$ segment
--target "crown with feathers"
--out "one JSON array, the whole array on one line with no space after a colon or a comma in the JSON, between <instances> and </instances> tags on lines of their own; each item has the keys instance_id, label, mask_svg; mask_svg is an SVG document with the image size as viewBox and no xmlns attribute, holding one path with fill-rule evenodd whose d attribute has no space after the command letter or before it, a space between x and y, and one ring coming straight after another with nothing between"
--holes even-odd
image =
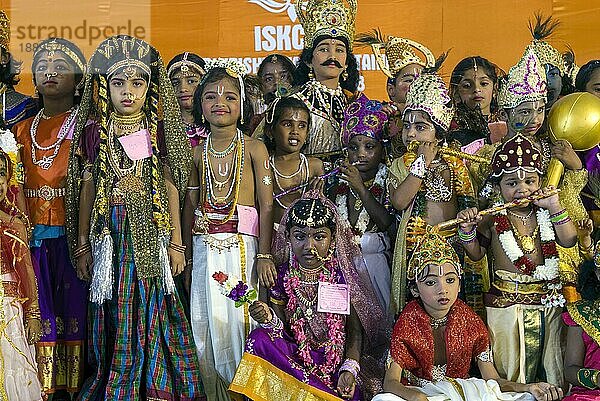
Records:
<instances>
[{"instance_id":1,"label":"crown with feathers","mask_svg":"<svg viewBox=\"0 0 600 401\"><path fill-rule=\"evenodd\" d=\"M434 66L436 61L435 57L429 49L420 43L404 38L391 36L382 34L380 30L377 29L372 32L359 34L355 42L359 45L370 45L380 68L388 78L394 79L400 70L411 64L417 64L429 69ZM421 53L422 57L417 54L417 52Z\"/></svg>"},{"instance_id":2,"label":"crown with feathers","mask_svg":"<svg viewBox=\"0 0 600 401\"><path fill-rule=\"evenodd\" d=\"M534 15L534 21L530 20L528 26L533 38L533 39L530 45L538 58L542 65L549 64L559 69L561 76L564 76L567 72L567 64L564 55L558 50L549 44L547 41L553 34L558 26L560 25L560 21L551 17L545 17L540 13Z\"/></svg>"}]
</instances>

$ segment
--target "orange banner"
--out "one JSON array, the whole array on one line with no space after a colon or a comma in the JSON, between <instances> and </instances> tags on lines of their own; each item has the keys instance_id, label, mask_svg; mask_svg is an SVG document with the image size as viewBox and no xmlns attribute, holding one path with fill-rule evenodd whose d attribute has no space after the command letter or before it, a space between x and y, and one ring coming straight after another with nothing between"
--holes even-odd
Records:
<instances>
[{"instance_id":1,"label":"orange banner","mask_svg":"<svg viewBox=\"0 0 600 401\"><path fill-rule=\"evenodd\" d=\"M89 57L98 43L107 36L117 33L126 33L148 40L162 52L165 63L175 54L185 51L195 52L203 57L238 57L252 72L256 72L263 57L273 51L297 58L303 47L303 31L297 20L291 0L106 0L102 2L76 2L40 0L0 0L1 5L12 19L12 36L11 49L16 58L25 62L19 90L25 93L32 93L30 69L32 52L36 42L45 37L55 35L62 36L77 43ZM600 8L585 0L507 0L494 2L479 0L395 0L385 3L374 0L360 0L357 18L357 33L379 28L385 34L408 37L429 47L436 55L452 50L441 72L447 77L458 60L468 56L481 55L496 63L505 70L514 64L531 38L526 24L536 11L559 18L562 22L551 43L561 50L569 44L575 52L578 64L582 64L593 58L600 58L600 43L595 39L599 33ZM369 48L355 48L354 52L363 76L366 93L372 98L387 99L384 75L378 68Z\"/></svg>"}]
</instances>

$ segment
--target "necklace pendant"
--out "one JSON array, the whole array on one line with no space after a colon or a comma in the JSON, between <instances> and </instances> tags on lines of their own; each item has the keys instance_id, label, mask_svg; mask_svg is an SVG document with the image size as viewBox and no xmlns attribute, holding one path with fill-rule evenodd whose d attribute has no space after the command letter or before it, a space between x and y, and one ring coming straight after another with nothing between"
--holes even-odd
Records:
<instances>
[{"instance_id":1,"label":"necklace pendant","mask_svg":"<svg viewBox=\"0 0 600 401\"><path fill-rule=\"evenodd\" d=\"M521 240L521 244L523 252L530 254L535 251L536 247L534 238L531 236L525 235L520 238Z\"/></svg>"},{"instance_id":2,"label":"necklace pendant","mask_svg":"<svg viewBox=\"0 0 600 401\"><path fill-rule=\"evenodd\" d=\"M306 310L305 315L309 320L312 320L313 315L313 311L312 308L308 307Z\"/></svg>"},{"instance_id":3,"label":"necklace pendant","mask_svg":"<svg viewBox=\"0 0 600 401\"><path fill-rule=\"evenodd\" d=\"M360 211L362 209L363 205L363 203L361 199L360 198L356 198L354 206L355 211Z\"/></svg>"},{"instance_id":4,"label":"necklace pendant","mask_svg":"<svg viewBox=\"0 0 600 401\"><path fill-rule=\"evenodd\" d=\"M50 158L46 156L43 156L36 164L41 168L44 170L49 170L53 163L53 158Z\"/></svg>"},{"instance_id":5,"label":"necklace pendant","mask_svg":"<svg viewBox=\"0 0 600 401\"><path fill-rule=\"evenodd\" d=\"M124 193L144 193L144 186L142 181L139 177L134 174L127 174L119 180L116 187Z\"/></svg>"}]
</instances>

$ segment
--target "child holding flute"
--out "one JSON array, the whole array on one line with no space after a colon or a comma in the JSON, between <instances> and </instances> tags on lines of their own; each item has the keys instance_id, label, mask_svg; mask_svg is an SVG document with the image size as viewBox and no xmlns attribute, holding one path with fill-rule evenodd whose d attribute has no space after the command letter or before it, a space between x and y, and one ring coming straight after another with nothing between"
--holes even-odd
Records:
<instances>
[{"instance_id":1,"label":"child holding flute","mask_svg":"<svg viewBox=\"0 0 600 401\"><path fill-rule=\"evenodd\" d=\"M402 140L406 146L416 140L419 144L417 152L407 152L392 163L387 184L391 202L395 209L401 212L392 268L392 284L391 305L393 314L397 314L403 308L407 294L407 264L415 244L428 225L433 225L454 217L459 210L474 206L474 192L467 169L459 157L443 154L439 150L439 145L443 142L454 113L454 109L445 82L435 73L441 64L439 60L433 68L425 70L410 86L403 116ZM456 228L439 233L449 241L456 243Z\"/></svg>"},{"instance_id":2,"label":"child holding flute","mask_svg":"<svg viewBox=\"0 0 600 401\"><path fill-rule=\"evenodd\" d=\"M561 314L565 299L560 291L558 246L571 247L577 243L577 232L566 210L562 207L554 187L541 188L542 168L542 154L528 138L518 134L501 145L494 154L492 160L490 180L500 193L502 202L511 202L534 195L544 196L532 202L509 209L503 209L496 215L481 216L476 208L471 208L458 213L457 218L461 220L458 235L466 254L473 260L481 260L488 250L492 257L493 283L484 298L495 363L499 374L509 380L524 383L530 383L542 380L558 386L563 386L563 370L561 342L562 323Z\"/></svg>"}]
</instances>

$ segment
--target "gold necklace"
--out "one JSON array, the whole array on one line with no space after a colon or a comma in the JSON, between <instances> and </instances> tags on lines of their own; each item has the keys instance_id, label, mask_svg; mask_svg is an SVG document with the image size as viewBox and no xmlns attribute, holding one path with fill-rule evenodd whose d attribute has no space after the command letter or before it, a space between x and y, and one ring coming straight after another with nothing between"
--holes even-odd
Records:
<instances>
[{"instance_id":1,"label":"gold necklace","mask_svg":"<svg viewBox=\"0 0 600 401\"><path fill-rule=\"evenodd\" d=\"M535 241L538 235L539 231L539 225L536 226L532 234L528 235L520 234L515 226L511 220L509 219L513 232L518 241L520 242L523 252L529 254L533 253L536 249L536 243Z\"/></svg>"},{"instance_id":2,"label":"gold necklace","mask_svg":"<svg viewBox=\"0 0 600 401\"><path fill-rule=\"evenodd\" d=\"M145 117L144 112L140 110L139 112L132 115L126 116L118 114L113 112L110 117L114 125L114 128L124 135L127 135L132 133L138 131L141 127L142 122Z\"/></svg>"}]
</instances>

